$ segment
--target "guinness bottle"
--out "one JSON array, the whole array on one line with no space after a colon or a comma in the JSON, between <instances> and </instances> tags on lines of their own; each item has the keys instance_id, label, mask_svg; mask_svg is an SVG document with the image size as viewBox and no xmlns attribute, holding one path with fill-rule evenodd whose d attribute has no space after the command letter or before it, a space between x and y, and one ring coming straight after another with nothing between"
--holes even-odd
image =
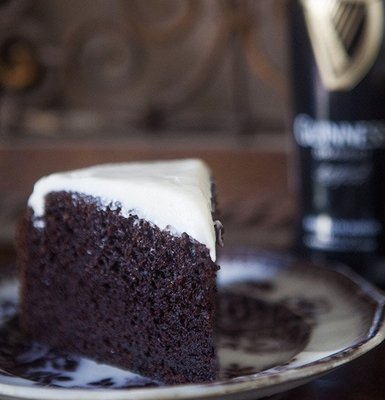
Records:
<instances>
[{"instance_id":1,"label":"guinness bottle","mask_svg":"<svg viewBox=\"0 0 385 400\"><path fill-rule=\"evenodd\" d=\"M384 34L385 2L380 0L297 0L291 3L291 18L290 22L292 53L293 107L293 131L297 152L299 185L298 244L301 251L317 259L342 261L380 285L385 284L385 190L385 45Z\"/></svg>"}]
</instances>

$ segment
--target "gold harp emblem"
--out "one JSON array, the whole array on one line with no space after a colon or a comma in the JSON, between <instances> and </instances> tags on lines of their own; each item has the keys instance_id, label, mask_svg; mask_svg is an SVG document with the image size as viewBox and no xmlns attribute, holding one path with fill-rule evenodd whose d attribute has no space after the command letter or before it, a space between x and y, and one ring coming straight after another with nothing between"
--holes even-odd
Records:
<instances>
[{"instance_id":1,"label":"gold harp emblem","mask_svg":"<svg viewBox=\"0 0 385 400\"><path fill-rule=\"evenodd\" d=\"M315 57L323 84L330 90L349 90L360 82L374 63L380 49L383 36L384 6L382 0L301 0L304 10L306 23Z\"/></svg>"}]
</instances>

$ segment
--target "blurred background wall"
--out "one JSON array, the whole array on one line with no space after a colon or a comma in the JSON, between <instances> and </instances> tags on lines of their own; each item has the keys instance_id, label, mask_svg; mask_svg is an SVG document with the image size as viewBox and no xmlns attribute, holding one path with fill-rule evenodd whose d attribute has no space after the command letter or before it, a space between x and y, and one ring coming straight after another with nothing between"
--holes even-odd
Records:
<instances>
[{"instance_id":1,"label":"blurred background wall","mask_svg":"<svg viewBox=\"0 0 385 400\"><path fill-rule=\"evenodd\" d=\"M286 44L285 39L285 9L283 0L66 0L1 0L0 5L0 49L1 135L29 134L40 135L105 135L118 134L133 135L138 130L161 131L170 130L185 131L190 130L231 131L243 134L250 134L256 131L281 131L284 125Z\"/></svg>"},{"instance_id":2,"label":"blurred background wall","mask_svg":"<svg viewBox=\"0 0 385 400\"><path fill-rule=\"evenodd\" d=\"M286 190L285 128L289 105L286 74L287 67L286 4L284 0L0 0L0 244L11 242L15 222L24 206L33 183L39 176L53 171L108 161L196 156L206 159L217 177L225 219L241 221L257 221L263 207L272 207L269 197L270 190Z\"/></svg>"}]
</instances>

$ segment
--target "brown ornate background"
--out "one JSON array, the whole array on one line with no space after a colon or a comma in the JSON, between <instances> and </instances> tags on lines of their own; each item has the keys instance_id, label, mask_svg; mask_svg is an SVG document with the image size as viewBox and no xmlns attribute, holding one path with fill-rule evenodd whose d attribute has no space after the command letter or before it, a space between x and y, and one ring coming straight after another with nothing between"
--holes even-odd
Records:
<instances>
[{"instance_id":1,"label":"brown ornate background","mask_svg":"<svg viewBox=\"0 0 385 400\"><path fill-rule=\"evenodd\" d=\"M67 0L1 0L0 5L0 44L1 134L25 133L54 135L115 134L133 135L138 130L162 131L173 130L183 131L187 130L232 131L249 134L258 131L280 130L284 126L285 101L285 9L283 0Z\"/></svg>"}]
</instances>

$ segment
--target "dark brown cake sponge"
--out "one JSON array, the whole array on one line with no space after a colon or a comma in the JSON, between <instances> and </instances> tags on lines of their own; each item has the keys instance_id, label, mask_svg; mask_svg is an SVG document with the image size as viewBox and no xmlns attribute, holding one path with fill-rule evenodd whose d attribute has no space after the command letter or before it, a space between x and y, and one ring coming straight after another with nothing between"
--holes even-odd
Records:
<instances>
[{"instance_id":1,"label":"dark brown cake sponge","mask_svg":"<svg viewBox=\"0 0 385 400\"><path fill-rule=\"evenodd\" d=\"M23 328L36 339L59 348L140 373L166 383L179 383L213 381L218 369L215 347L216 272L219 268L210 258L209 250L186 234L176 237L133 215L126 218L120 215L119 205L115 204L102 208L94 198L66 192L52 192L46 198L45 228L34 228L32 209L28 210L19 228L17 242L19 262L21 269L21 322Z\"/></svg>"}]
</instances>

